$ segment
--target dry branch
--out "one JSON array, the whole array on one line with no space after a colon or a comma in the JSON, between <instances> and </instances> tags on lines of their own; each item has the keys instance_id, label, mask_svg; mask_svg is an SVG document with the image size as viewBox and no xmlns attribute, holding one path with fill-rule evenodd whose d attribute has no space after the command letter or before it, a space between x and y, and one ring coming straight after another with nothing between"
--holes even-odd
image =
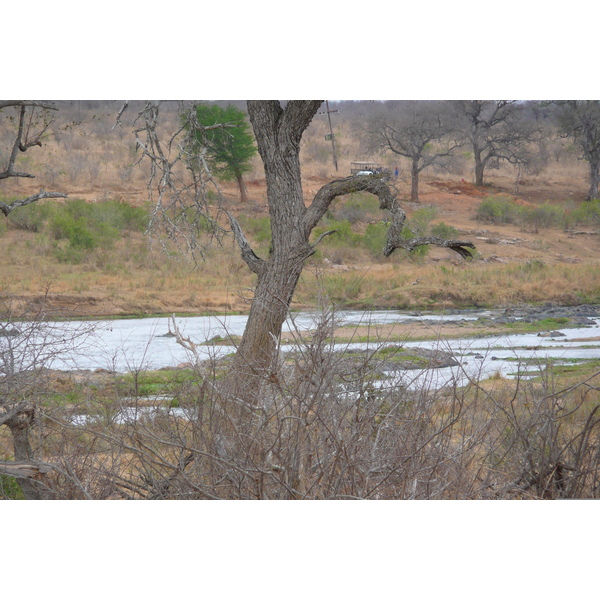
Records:
<instances>
[{"instance_id":1,"label":"dry branch","mask_svg":"<svg viewBox=\"0 0 600 600\"><path fill-rule=\"evenodd\" d=\"M24 206L34 203L42 199L53 198L68 198L67 194L55 192L47 192L44 190L40 190L40 192L27 198L13 201L10 205L0 201L0 211L6 216L15 209Z\"/></svg>"},{"instance_id":2,"label":"dry branch","mask_svg":"<svg viewBox=\"0 0 600 600\"><path fill-rule=\"evenodd\" d=\"M42 462L34 462L0 461L0 474L7 475L13 477L31 479L48 473L54 470L54 466L50 464Z\"/></svg>"}]
</instances>

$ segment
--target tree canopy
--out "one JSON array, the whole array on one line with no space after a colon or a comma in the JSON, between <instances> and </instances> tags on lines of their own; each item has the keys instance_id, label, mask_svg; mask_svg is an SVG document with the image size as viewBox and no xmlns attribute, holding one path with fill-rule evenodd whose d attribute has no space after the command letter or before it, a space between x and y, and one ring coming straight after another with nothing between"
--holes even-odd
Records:
<instances>
[{"instance_id":1,"label":"tree canopy","mask_svg":"<svg viewBox=\"0 0 600 600\"><path fill-rule=\"evenodd\" d=\"M214 175L224 180L235 180L239 183L242 200L246 200L245 190L242 179L243 175L251 170L251 160L257 153L250 127L246 119L245 113L231 104L224 108L215 104L203 104L196 105L195 113L196 121L192 124L194 135L194 150L205 149L208 165Z\"/></svg>"}]
</instances>

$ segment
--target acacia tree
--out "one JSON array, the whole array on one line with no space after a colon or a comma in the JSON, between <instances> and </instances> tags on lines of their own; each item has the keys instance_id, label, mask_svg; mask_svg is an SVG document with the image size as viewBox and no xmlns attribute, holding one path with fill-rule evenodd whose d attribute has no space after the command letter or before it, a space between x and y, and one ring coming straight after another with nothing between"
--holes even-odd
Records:
<instances>
[{"instance_id":1,"label":"acacia tree","mask_svg":"<svg viewBox=\"0 0 600 600\"><path fill-rule=\"evenodd\" d=\"M217 105L198 104L195 113L196 118L195 122L186 124L192 128L195 140L191 152L196 152L201 149L206 152L207 160L213 174L225 180L235 179L238 184L242 202L247 202L247 194L243 179L244 174L251 170L250 159L257 154L252 134L244 113L231 104L224 108ZM218 127L214 125L224 125Z\"/></svg>"},{"instance_id":2,"label":"acacia tree","mask_svg":"<svg viewBox=\"0 0 600 600\"><path fill-rule=\"evenodd\" d=\"M9 108L15 108L17 116L16 118L12 115L8 117L11 121L16 121L16 129L6 163L1 166L0 180L11 178L36 178L33 174L18 170L17 159L19 153L24 153L34 146L41 147L43 138L52 122L49 111L57 110L55 106L50 103L35 101L0 101L0 111ZM6 216L16 208L30 204L46 198L67 198L66 194L46 191L41 189L39 193L20 199L15 200L9 204L0 201L0 211Z\"/></svg>"},{"instance_id":3,"label":"acacia tree","mask_svg":"<svg viewBox=\"0 0 600 600\"><path fill-rule=\"evenodd\" d=\"M445 110L445 105L441 102L428 102L407 101L392 104L392 114L382 114L371 119L367 126L366 135L371 150L390 152L409 159L411 163L411 202L418 202L419 176L423 170L450 157L455 149L462 144L452 137L456 132L456 123Z\"/></svg>"},{"instance_id":4,"label":"acacia tree","mask_svg":"<svg viewBox=\"0 0 600 600\"><path fill-rule=\"evenodd\" d=\"M581 157L589 163L589 179L590 187L586 200L599 199L600 167L600 100L572 101L561 101L556 103L559 107L558 121L560 136L572 138L579 150Z\"/></svg>"},{"instance_id":5,"label":"acacia tree","mask_svg":"<svg viewBox=\"0 0 600 600\"><path fill-rule=\"evenodd\" d=\"M492 101L475 100L471 101L455 101L454 105L464 122L463 128L465 137L472 147L475 164L475 186L484 186L484 173L486 168L503 160L515 164L525 164L531 156L526 145L532 141L539 130L535 123L520 118L521 105L514 101Z\"/></svg>"},{"instance_id":6,"label":"acacia tree","mask_svg":"<svg viewBox=\"0 0 600 600\"><path fill-rule=\"evenodd\" d=\"M258 393L260 382L277 376L277 349L282 327L287 315L291 300L304 265L324 236L331 235L335 231L327 231L314 241L310 239L311 233L334 199L342 195L364 191L378 196L381 209L389 211L390 224L383 254L388 257L397 247L410 251L421 245L436 245L449 248L466 257L473 243L457 240L446 240L435 237L419 237L408 240L401 237L406 215L395 199L396 195L383 176L366 175L349 177L333 181L322 187L307 207L303 195L299 155L301 137L323 102L322 101L290 101L283 105L278 101L248 101L247 108L266 175L267 197L271 226L271 252L268 258L261 258L253 251L236 219L228 212L227 216L245 262L258 277L247 324L234 360L232 391L249 402ZM209 215L210 222L216 222L223 209L220 205L210 206L203 191L211 178L207 165L202 162L202 152L193 155L193 164L184 164L191 157L169 156L169 149L185 147L185 143L177 144L173 139L178 135L190 135L183 130L177 133L165 144L158 135L159 103L149 102L137 117L145 123L136 132L138 143L152 163L151 188L157 186L156 215L166 214L170 220L173 212L186 213L186 201L193 200L198 210ZM181 186L182 177L178 168L185 165L193 180Z\"/></svg>"}]
</instances>

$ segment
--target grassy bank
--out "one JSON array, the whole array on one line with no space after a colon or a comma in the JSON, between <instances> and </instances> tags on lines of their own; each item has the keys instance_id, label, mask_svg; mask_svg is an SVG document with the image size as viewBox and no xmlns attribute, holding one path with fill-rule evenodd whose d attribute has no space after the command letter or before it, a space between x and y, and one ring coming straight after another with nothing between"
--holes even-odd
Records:
<instances>
[{"instance_id":1,"label":"grassy bank","mask_svg":"<svg viewBox=\"0 0 600 600\"><path fill-rule=\"evenodd\" d=\"M336 234L326 238L305 267L291 307L297 309L313 307L324 302L355 309L414 309L487 308L551 302L568 305L600 302L599 264L594 249L595 238L569 235L555 227L529 238L514 238L515 231L505 224L493 232L473 230L469 234L441 221L435 207L420 207L413 211L409 222L413 232L444 237L464 237L475 241L478 249L470 260L460 259L449 250L422 247L416 254L398 251L386 259L381 256L386 226L371 199L353 196L337 204L321 228L338 230ZM144 232L149 216L147 207L131 207L120 201L109 200L98 204L73 201L42 204L17 211L0 228L0 250L5 258L0 265L1 292L5 298L16 297L16 303L40 302L47 291L46 304L58 316L137 316L167 314L247 313L256 279L243 262L233 239L227 236L221 245L213 245L198 264L181 260L181 255L150 246ZM270 237L268 216L244 216L239 219L253 247L260 256L268 256Z\"/></svg>"}]
</instances>

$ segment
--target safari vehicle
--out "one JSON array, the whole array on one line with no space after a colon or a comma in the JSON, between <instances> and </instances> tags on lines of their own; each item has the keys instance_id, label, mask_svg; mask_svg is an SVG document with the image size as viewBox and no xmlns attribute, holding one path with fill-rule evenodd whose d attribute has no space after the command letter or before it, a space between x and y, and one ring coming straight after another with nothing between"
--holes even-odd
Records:
<instances>
[{"instance_id":1,"label":"safari vehicle","mask_svg":"<svg viewBox=\"0 0 600 600\"><path fill-rule=\"evenodd\" d=\"M381 172L383 169L381 164L375 162L365 161L356 161L351 163L351 175L359 175L370 174L374 173Z\"/></svg>"}]
</instances>

